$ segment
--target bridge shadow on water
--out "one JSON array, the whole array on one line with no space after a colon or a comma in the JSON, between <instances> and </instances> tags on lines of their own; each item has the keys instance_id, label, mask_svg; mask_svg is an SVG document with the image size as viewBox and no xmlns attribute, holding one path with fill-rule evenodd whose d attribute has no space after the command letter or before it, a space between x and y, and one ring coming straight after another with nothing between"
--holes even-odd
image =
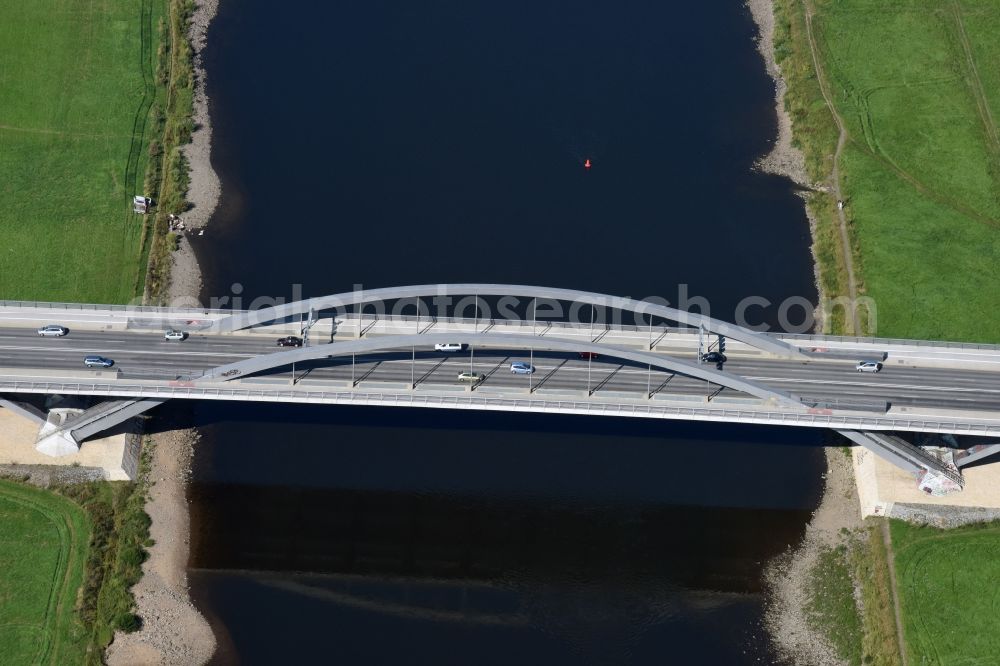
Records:
<instances>
[{"instance_id":1,"label":"bridge shadow on water","mask_svg":"<svg viewBox=\"0 0 1000 666\"><path fill-rule=\"evenodd\" d=\"M510 577L569 582L587 579L660 579L681 587L722 592L759 593L758 563L779 553L772 544L794 541L802 528L789 523L788 509L740 509L687 506L588 506L566 503L543 505L533 501L510 501L442 495L249 485L193 483L190 496L197 506L211 506L211 511L194 513L192 565L196 568L288 572L340 573L375 577L503 581ZM761 532L774 537L774 541L759 539ZM253 528L249 530L245 516L253 516ZM800 518L805 519L810 511L800 508Z\"/></svg>"},{"instance_id":2,"label":"bridge shadow on water","mask_svg":"<svg viewBox=\"0 0 1000 666\"><path fill-rule=\"evenodd\" d=\"M485 663L553 663L586 653L598 663L621 663L650 640L659 647L673 635L706 657L769 650L762 632L752 626L763 603L762 565L799 540L818 495L814 480L822 472L821 431L628 419L432 410L206 403L169 403L159 414L159 427L196 426L202 431L190 493L192 512L191 580L200 608L232 618L263 607L272 609L266 622L282 624L279 632L324 634L324 622L337 623L339 648L352 660L397 661L402 654L371 639L380 632L415 631L414 640L443 663L460 663L441 649L456 642L477 659L476 636L517 636L509 647L502 639ZM224 645L215 663L266 663L287 654L314 655L326 644L312 637L296 648L267 639L259 617L216 624ZM718 631L727 632L725 647L708 648ZM294 425L294 439L283 436Z\"/></svg>"},{"instance_id":3,"label":"bridge shadow on water","mask_svg":"<svg viewBox=\"0 0 1000 666\"><path fill-rule=\"evenodd\" d=\"M343 613L365 617L365 633L385 623L407 622L432 628L446 626L467 637L482 631L538 635L533 640L565 646L617 663L648 627L670 626L680 617L725 615L743 606L759 606L762 587L760 564L779 554L776 544L796 542L809 511L690 507L542 505L533 501L498 501L439 495L195 483L191 489L194 505L212 509L193 513L193 581L212 602L201 607L236 607L249 595L279 608L287 598L327 619ZM224 648L219 664L233 655ZM264 641L254 649L274 649ZM303 618L304 628L317 620ZM254 645L245 635L239 643ZM542 646L541 655L555 648Z\"/></svg>"}]
</instances>

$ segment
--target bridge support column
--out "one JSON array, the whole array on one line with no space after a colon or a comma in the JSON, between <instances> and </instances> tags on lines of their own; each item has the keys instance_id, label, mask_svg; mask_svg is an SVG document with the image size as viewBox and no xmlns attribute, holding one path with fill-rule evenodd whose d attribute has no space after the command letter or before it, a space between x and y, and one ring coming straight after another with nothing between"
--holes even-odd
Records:
<instances>
[{"instance_id":1,"label":"bridge support column","mask_svg":"<svg viewBox=\"0 0 1000 666\"><path fill-rule=\"evenodd\" d=\"M80 446L79 442L74 438L71 430L65 428L65 423L83 412L82 410L54 409L49 412L47 420L40 429L35 448L39 452L52 457L58 457L78 453Z\"/></svg>"},{"instance_id":2,"label":"bridge support column","mask_svg":"<svg viewBox=\"0 0 1000 666\"><path fill-rule=\"evenodd\" d=\"M955 457L955 464L960 468L979 460L1000 453L1000 443L992 443L994 444L978 445L974 446L964 451L956 452Z\"/></svg>"},{"instance_id":3,"label":"bridge support column","mask_svg":"<svg viewBox=\"0 0 1000 666\"><path fill-rule=\"evenodd\" d=\"M62 456L79 451L80 443L86 439L120 424L165 402L168 398L141 398L132 400L111 400L95 405L84 411L79 410L57 409L52 410L47 421L40 431L35 450L50 456Z\"/></svg>"},{"instance_id":4,"label":"bridge support column","mask_svg":"<svg viewBox=\"0 0 1000 666\"><path fill-rule=\"evenodd\" d=\"M909 443L896 436L874 431L841 430L837 430L840 434L893 464L913 474L920 484L940 488L948 488L943 492L953 492L964 488L964 479L957 467L948 464L919 447Z\"/></svg>"},{"instance_id":5,"label":"bridge support column","mask_svg":"<svg viewBox=\"0 0 1000 666\"><path fill-rule=\"evenodd\" d=\"M45 424L46 420L45 413L29 403L24 402L7 398L0 395L0 407L5 408L39 425Z\"/></svg>"}]
</instances>

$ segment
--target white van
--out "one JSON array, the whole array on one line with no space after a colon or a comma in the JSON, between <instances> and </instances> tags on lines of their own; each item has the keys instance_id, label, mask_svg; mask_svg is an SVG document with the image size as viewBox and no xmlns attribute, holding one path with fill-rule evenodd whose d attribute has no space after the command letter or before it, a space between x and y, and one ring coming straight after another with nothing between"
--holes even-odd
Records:
<instances>
[{"instance_id":1,"label":"white van","mask_svg":"<svg viewBox=\"0 0 1000 666\"><path fill-rule=\"evenodd\" d=\"M446 352L459 352L464 349L464 345L460 343L438 343L434 345L435 351Z\"/></svg>"}]
</instances>

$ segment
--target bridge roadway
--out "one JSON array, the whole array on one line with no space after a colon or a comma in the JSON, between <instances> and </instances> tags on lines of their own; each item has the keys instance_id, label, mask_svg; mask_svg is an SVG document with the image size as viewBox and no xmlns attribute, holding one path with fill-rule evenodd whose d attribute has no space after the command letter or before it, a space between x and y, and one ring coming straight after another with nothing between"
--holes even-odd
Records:
<instances>
[{"instance_id":1,"label":"bridge roadway","mask_svg":"<svg viewBox=\"0 0 1000 666\"><path fill-rule=\"evenodd\" d=\"M460 284L395 287L326 296L251 312L216 310L0 301L0 403L37 417L16 395L61 393L96 396L105 400L76 417L43 425L37 449L53 456L74 452L81 441L173 398L191 398L432 407L728 421L832 428L921 478L925 471L961 488L962 475L932 454L883 431L909 431L1000 436L1000 347L991 345L763 334L695 313L603 294L521 285ZM406 302L414 313L424 298L464 296L454 309L461 314L470 295L474 319L438 319L426 316L374 316L374 311ZM489 319L481 315L479 295L519 301L533 320ZM727 335L729 363L721 370L697 362L698 351L717 340L715 334ZM554 301L578 321L590 312L591 324L536 321L537 299ZM70 326L72 333L66 339L38 339L33 329L48 322ZM278 351L274 338L302 332L312 337L304 349ZM432 352L434 342L475 342L476 355ZM82 368L83 355L98 354L116 359L116 369L95 371ZM538 370L533 376L512 376L507 369L510 360L531 358ZM853 364L862 359L885 359L884 373L856 374ZM163 341L162 330L181 327L192 335L183 344ZM468 369L487 376L475 387L458 383L457 374ZM966 452L966 461L990 455L1000 444L987 444ZM603 326L604 315L634 320L636 325ZM576 352L601 353L598 359L581 359ZM689 328L668 328L667 322L685 323Z\"/></svg>"},{"instance_id":2,"label":"bridge roadway","mask_svg":"<svg viewBox=\"0 0 1000 666\"><path fill-rule=\"evenodd\" d=\"M429 346L417 349L413 360L409 349L357 356L353 365L350 356L296 364L296 381L310 386L356 382L359 387L388 383L409 385L411 378L420 387L458 387L457 373L471 370L488 375L480 388L520 390L557 390L597 395L632 394L635 400L654 395L733 397L744 395L700 380L608 356L589 361L567 352L535 352L533 360L537 370L533 376L512 375L507 368L512 360L530 360L531 354L524 349L475 348L470 366L470 353L437 353ZM113 376L120 380L173 380L197 377L211 368L282 351L274 346L277 334L231 335L192 334L185 342L166 342L160 333L128 330L99 331L75 329L65 338L40 338L29 328L0 328L0 377L25 379L30 376L69 382ZM924 408L978 412L1000 419L1000 370L971 370L966 368L899 366L888 365L881 374L856 373L852 357L802 362L737 351L729 351L725 371L766 386L806 398L851 404L889 402L893 408ZM285 365L240 380L241 385L291 383L291 367ZM116 374L85 369L81 359L91 353L114 358ZM670 350L675 357L694 361L695 349L682 344Z\"/></svg>"}]
</instances>

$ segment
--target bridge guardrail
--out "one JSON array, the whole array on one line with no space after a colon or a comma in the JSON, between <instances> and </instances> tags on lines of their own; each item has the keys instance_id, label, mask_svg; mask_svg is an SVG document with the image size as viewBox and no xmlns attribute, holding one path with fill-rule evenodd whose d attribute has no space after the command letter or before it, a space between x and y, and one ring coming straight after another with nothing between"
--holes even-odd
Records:
<instances>
[{"instance_id":1,"label":"bridge guardrail","mask_svg":"<svg viewBox=\"0 0 1000 666\"><path fill-rule=\"evenodd\" d=\"M612 325L605 322L596 322L592 325L588 322L577 322L543 319L534 320L526 319L508 319L494 318L419 316L413 315L387 315L377 316L369 314L349 312L338 315L335 319L343 319L368 323L381 321L396 323L409 323L427 325L440 322L487 327L494 326L501 323L506 326L516 326L522 328L538 328L542 329L550 327L571 328L582 330L592 329L597 333L607 330L634 332L645 332L649 330L649 325L640 325L616 323ZM697 333L698 328L679 326L668 326L653 324L654 333L667 331L672 332Z\"/></svg>"},{"instance_id":2,"label":"bridge guardrail","mask_svg":"<svg viewBox=\"0 0 1000 666\"><path fill-rule=\"evenodd\" d=\"M721 419L736 422L768 423L851 429L932 431L977 435L998 435L1000 426L956 420L907 418L769 411L707 405L703 407L604 402L596 400L555 400L542 397L508 398L472 394L465 396L354 390L326 391L307 391L196 386L152 387L145 385L101 384L81 382L61 383L14 381L0 381L0 390L8 392L53 393L74 391L96 396L140 398L144 397L241 399L284 399L305 403L373 404L388 406L422 406L508 410L515 411L520 408L581 413L600 415Z\"/></svg>"},{"instance_id":3,"label":"bridge guardrail","mask_svg":"<svg viewBox=\"0 0 1000 666\"><path fill-rule=\"evenodd\" d=\"M587 322L575 322L541 319L535 321L510 319L462 317L418 317L414 315L397 315L379 316L350 312L337 316L344 319L374 321L409 322L415 323L419 321L428 324L438 321L451 323L472 324L491 326L501 322L508 326L530 327L534 326L570 328L585 330L592 328L597 332L609 329L631 332L644 332L649 330L649 325L641 325L617 323L610 325L606 323L596 322L592 325ZM825 341L864 344L889 344L911 346L1000 351L1000 344L951 341L849 336L839 336L816 334L797 334L774 331L766 333L776 338L821 342ZM697 333L697 328L681 326L668 326L653 324L653 333Z\"/></svg>"},{"instance_id":4,"label":"bridge guardrail","mask_svg":"<svg viewBox=\"0 0 1000 666\"><path fill-rule=\"evenodd\" d=\"M869 400L853 398L828 398L809 396L796 395L804 404L811 408L818 409L838 409L875 412L880 413L886 413L892 405L888 402L883 400Z\"/></svg>"},{"instance_id":5,"label":"bridge guardrail","mask_svg":"<svg viewBox=\"0 0 1000 666\"><path fill-rule=\"evenodd\" d=\"M798 339L819 342L825 341L864 344L889 345L898 345L922 347L937 347L957 349L966 349L996 351L1000 351L1000 344L933 340L919 340L900 338L889 338L842 336L798 334L771 333L777 337L788 340Z\"/></svg>"},{"instance_id":6,"label":"bridge guardrail","mask_svg":"<svg viewBox=\"0 0 1000 666\"><path fill-rule=\"evenodd\" d=\"M854 336L840 336L816 334L797 334L774 331L766 333L773 337L788 340L825 341L864 344L891 344L908 346L1000 351L1000 344L936 340L924 340ZM106 310L118 312L164 312L230 315L245 314L246 310L195 308L173 308L157 306L110 304L90 304L57 302L10 300L0 300L0 307L79 310ZM421 321L429 323L436 320L470 324L475 322L493 324L502 321L509 325L517 323L523 326L533 325L531 320L488 319L469 317L457 318L455 317L420 317ZM375 320L416 321L419 317L412 315L366 316L363 312L346 312L339 317ZM649 330L649 325L619 324L610 327L607 323L596 322L592 325L595 331L607 328L632 332ZM590 328L591 324L584 322L564 322L553 320L539 319L534 325L569 326L582 329ZM697 328L659 325L654 324L652 329L662 332L696 332Z\"/></svg>"},{"instance_id":7,"label":"bridge guardrail","mask_svg":"<svg viewBox=\"0 0 1000 666\"><path fill-rule=\"evenodd\" d=\"M242 313L246 311L238 310L199 308L173 308L157 306L110 304L94 304L78 303L31 301L0 300L0 307L48 309L83 310L106 310L116 312L160 312L214 314L221 314L225 315Z\"/></svg>"}]
</instances>

